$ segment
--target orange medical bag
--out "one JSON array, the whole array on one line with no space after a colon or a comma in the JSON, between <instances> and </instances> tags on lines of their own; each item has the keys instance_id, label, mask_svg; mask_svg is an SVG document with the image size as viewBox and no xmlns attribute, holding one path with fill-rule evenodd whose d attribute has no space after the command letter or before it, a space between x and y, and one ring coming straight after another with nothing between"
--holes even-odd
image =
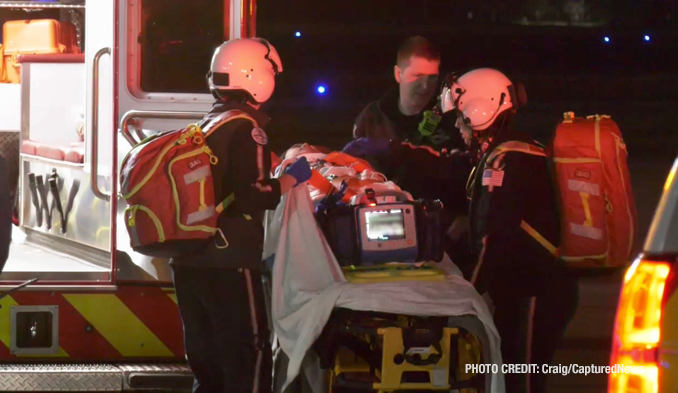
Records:
<instances>
[{"instance_id":1,"label":"orange medical bag","mask_svg":"<svg viewBox=\"0 0 678 393\"><path fill-rule=\"evenodd\" d=\"M20 66L17 61L18 55L31 54L47 54L76 53L80 52L76 42L75 31L75 26L69 22L61 22L51 19L43 19L39 20L17 20L5 22L3 26L4 56L4 76L0 73L0 81L7 83L20 83Z\"/></svg>"},{"instance_id":2,"label":"orange medical bag","mask_svg":"<svg viewBox=\"0 0 678 393\"><path fill-rule=\"evenodd\" d=\"M553 159L558 185L562 224L560 255L569 265L576 267L615 267L624 266L630 256L637 234L637 214L627 162L627 150L618 125L608 116L590 116L586 118L575 117L572 112L567 112L563 122L558 125L553 142L549 148L549 154Z\"/></svg>"}]
</instances>

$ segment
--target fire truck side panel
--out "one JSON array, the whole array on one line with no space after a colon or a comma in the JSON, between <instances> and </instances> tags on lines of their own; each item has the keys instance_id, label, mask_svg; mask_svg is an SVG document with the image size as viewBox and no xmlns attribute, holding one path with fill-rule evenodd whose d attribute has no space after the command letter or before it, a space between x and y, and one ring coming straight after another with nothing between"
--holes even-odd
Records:
<instances>
[{"instance_id":1,"label":"fire truck side panel","mask_svg":"<svg viewBox=\"0 0 678 393\"><path fill-rule=\"evenodd\" d=\"M28 290L16 292L0 300L0 359L14 361L35 361L102 362L132 361L136 362L181 361L184 357L182 326L174 292L171 288L132 286L120 286L94 289L48 290Z\"/></svg>"},{"instance_id":2,"label":"fire truck side panel","mask_svg":"<svg viewBox=\"0 0 678 393\"><path fill-rule=\"evenodd\" d=\"M9 261L0 276L0 294L13 289L20 283L37 277L38 281L0 298L0 387L0 391L92 390L105 391L191 387L193 379L185 362L182 326L168 261L133 253L122 218L125 202L117 198L117 171L124 156L142 135L183 127L199 119L211 106L212 96L205 93L162 92L166 74L161 74L155 87L141 89L142 54L154 62L158 52L149 54L141 49L140 33L148 16L143 4L157 6L173 20L171 6L203 15L207 12L193 3L146 0L93 0L86 3L83 54L56 55L45 58L24 58L20 86L0 86L0 103L11 99L21 117L0 119L0 128L21 135L22 151L15 168L19 167L19 227L14 228ZM223 1L223 11L213 11L211 34L197 36L203 58L222 40L254 32L242 24L255 22L246 10L256 10L252 0L214 0L201 7L213 10ZM171 35L161 37L154 45L177 45ZM189 40L177 44L189 53L195 43ZM179 61L171 71L180 70L185 65ZM204 74L185 73L204 80ZM204 61L194 61L194 67L201 68ZM202 80L190 82L202 89ZM144 75L158 71L152 67Z\"/></svg>"}]
</instances>

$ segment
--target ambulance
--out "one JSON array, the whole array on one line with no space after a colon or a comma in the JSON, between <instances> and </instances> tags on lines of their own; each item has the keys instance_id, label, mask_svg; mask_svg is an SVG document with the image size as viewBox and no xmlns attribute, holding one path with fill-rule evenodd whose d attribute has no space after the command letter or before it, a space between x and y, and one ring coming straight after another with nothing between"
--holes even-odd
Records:
<instances>
[{"instance_id":1,"label":"ambulance","mask_svg":"<svg viewBox=\"0 0 678 393\"><path fill-rule=\"evenodd\" d=\"M17 214L9 258L0 274L0 391L112 391L191 388L193 378L185 359L182 326L167 260L150 258L132 251L123 216L126 205L119 195L119 165L132 146L158 130L178 129L201 118L210 109L214 98L207 92L205 76L214 49L226 39L255 36L256 0L97 0L21 1L0 1L0 19L4 19L0 68L0 145L11 169ZM6 20L8 15L24 15L18 19ZM51 12L52 17L33 17Z\"/></svg>"}]
</instances>

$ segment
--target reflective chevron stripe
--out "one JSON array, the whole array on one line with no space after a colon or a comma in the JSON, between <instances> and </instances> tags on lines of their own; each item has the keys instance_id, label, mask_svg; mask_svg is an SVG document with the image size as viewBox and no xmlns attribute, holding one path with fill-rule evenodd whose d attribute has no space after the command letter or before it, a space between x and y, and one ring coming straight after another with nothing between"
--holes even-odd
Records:
<instances>
[{"instance_id":1,"label":"reflective chevron stripe","mask_svg":"<svg viewBox=\"0 0 678 393\"><path fill-rule=\"evenodd\" d=\"M124 357L140 357L173 356L172 352L148 329L115 294L100 294L96 295L84 294L69 294L64 296ZM114 315L117 323L111 323L111 315Z\"/></svg>"},{"instance_id":2,"label":"reflective chevron stripe","mask_svg":"<svg viewBox=\"0 0 678 393\"><path fill-rule=\"evenodd\" d=\"M174 303L178 305L178 302L176 294L174 289L172 288L163 288L163 289L167 294L167 295Z\"/></svg>"},{"instance_id":3,"label":"reflective chevron stripe","mask_svg":"<svg viewBox=\"0 0 678 393\"><path fill-rule=\"evenodd\" d=\"M67 357L73 360L90 360L112 361L118 359L149 359L153 358L172 359L184 359L184 354L182 325L173 288L143 287L128 286L96 293L79 291L58 292L27 290L17 292L0 300L0 361L8 360L29 355L12 355L9 349L11 345L11 328L10 323L12 306L58 306L59 350L57 354L31 355L30 358L44 358Z\"/></svg>"}]
</instances>

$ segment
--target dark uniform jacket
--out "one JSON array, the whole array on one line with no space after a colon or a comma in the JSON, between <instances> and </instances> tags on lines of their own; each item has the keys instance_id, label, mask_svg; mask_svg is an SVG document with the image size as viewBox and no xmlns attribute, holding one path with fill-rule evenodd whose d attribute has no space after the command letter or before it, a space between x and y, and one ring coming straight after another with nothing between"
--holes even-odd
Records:
<instances>
[{"instance_id":1,"label":"dark uniform jacket","mask_svg":"<svg viewBox=\"0 0 678 393\"><path fill-rule=\"evenodd\" d=\"M398 108L399 91L395 88L379 100L369 104L356 119L353 137L358 138L364 137L393 140L400 150L400 143L406 143L407 150L423 148L428 150L408 152L412 154L397 154L386 159L373 158L368 160L382 173L416 198L431 199L440 199L445 206L448 225L453 218L466 213L467 207L465 184L472 167L460 154L448 160L438 161L434 165L422 170L420 161L431 153L440 155L443 150L451 151L465 148L463 141L455 125L456 118L452 112L445 113L431 135L424 135L418 129L424 118L424 113L433 109L435 102L434 98L420 114L409 116L403 115Z\"/></svg>"},{"instance_id":2,"label":"dark uniform jacket","mask_svg":"<svg viewBox=\"0 0 678 393\"><path fill-rule=\"evenodd\" d=\"M516 132L505 132L494 139L477 166L469 185L471 201L469 213L472 251L478 259L472 280L481 293L488 290L493 297L508 292L520 296L534 296L546 292L552 284L566 275L564 264L544 245L529 233L538 234L555 248L559 247L560 225L556 196L546 157L542 149L526 136Z\"/></svg>"},{"instance_id":3,"label":"dark uniform jacket","mask_svg":"<svg viewBox=\"0 0 678 393\"><path fill-rule=\"evenodd\" d=\"M256 126L248 119L238 119L225 123L214 129L207 139L207 144L219 161L212 169L216 201L222 201L233 193L235 199L219 216L218 227L223 233L228 244L227 248L220 234L216 235L215 242L220 248L211 243L199 254L183 258L175 259L173 263L210 267L261 269L263 265L261 261L264 234L263 219L265 210L274 210L280 201L281 196L280 185L277 179L271 179L271 153L268 143L268 137L264 130L270 119L263 113L247 105L231 101L217 101L201 124L205 125L224 112L234 110L245 112L257 122Z\"/></svg>"},{"instance_id":4,"label":"dark uniform jacket","mask_svg":"<svg viewBox=\"0 0 678 393\"><path fill-rule=\"evenodd\" d=\"M369 104L357 117L353 134L354 138L360 138L364 137L388 139L392 140L397 139L403 142L407 142L417 145L429 146L438 150L445 149L449 150L458 149L464 149L464 143L455 127L456 117L450 112L443 114L442 118L433 131L429 133L419 131L419 127L423 120L426 111L432 111L435 104L435 97L419 114L408 116L401 113L398 106L399 96L399 91L395 89L387 93L383 98Z\"/></svg>"}]
</instances>

